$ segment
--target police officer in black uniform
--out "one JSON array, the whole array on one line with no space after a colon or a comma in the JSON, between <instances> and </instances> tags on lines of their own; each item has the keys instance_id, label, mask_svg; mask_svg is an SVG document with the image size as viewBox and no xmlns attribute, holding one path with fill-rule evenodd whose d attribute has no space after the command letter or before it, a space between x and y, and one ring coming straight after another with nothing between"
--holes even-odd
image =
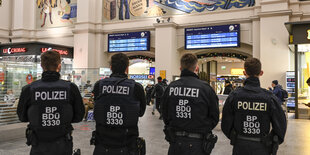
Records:
<instances>
[{"instance_id":1,"label":"police officer in black uniform","mask_svg":"<svg viewBox=\"0 0 310 155\"><path fill-rule=\"evenodd\" d=\"M112 56L111 61L111 66L112 74L109 78L102 80L96 82L93 92L95 99L94 116L96 123L96 131L93 132L91 143L95 144L94 155L141 155L145 153L142 147L143 140L139 138L138 123L138 118L144 115L146 107L146 103L144 90L142 85L128 78L127 73L128 73L129 59L125 54L120 53Z\"/></svg>"},{"instance_id":2,"label":"police officer in black uniform","mask_svg":"<svg viewBox=\"0 0 310 155\"><path fill-rule=\"evenodd\" d=\"M233 155L265 155L276 154L277 149L279 144L283 143L286 130L286 118L280 102L273 93L260 87L259 77L263 75L263 71L261 71L261 62L255 58L248 58L244 64L244 74L247 78L244 83L244 87L239 88L230 94L226 101L223 109L222 122L221 126L224 133L231 141L231 144L234 146L233 151ZM272 128L270 133L271 126Z\"/></svg>"},{"instance_id":3,"label":"police officer in black uniform","mask_svg":"<svg viewBox=\"0 0 310 155\"><path fill-rule=\"evenodd\" d=\"M20 121L25 122L29 122L29 124L26 132L27 144L32 146L30 154L33 155L72 155L72 150L73 144L71 135L73 128L71 124L79 122L83 119L84 113L84 105L79 91L76 85L68 81L60 80L61 59L60 54L54 51L47 51L41 55L41 65L44 71L42 75L42 79L25 86L22 90L19 101L17 112Z\"/></svg>"},{"instance_id":4,"label":"police officer in black uniform","mask_svg":"<svg viewBox=\"0 0 310 155\"><path fill-rule=\"evenodd\" d=\"M162 106L163 118L165 125L164 131L166 136L166 139L170 144L168 155L206 155L211 153L217 139L211 132L216 126L219 120L219 113L218 98L214 91L208 83L199 79L197 75L199 69L198 66L198 60L196 56L192 54L184 54L181 59L181 77L179 80L171 82L164 94L162 102ZM208 148L204 147L208 145Z\"/></svg>"}]
</instances>

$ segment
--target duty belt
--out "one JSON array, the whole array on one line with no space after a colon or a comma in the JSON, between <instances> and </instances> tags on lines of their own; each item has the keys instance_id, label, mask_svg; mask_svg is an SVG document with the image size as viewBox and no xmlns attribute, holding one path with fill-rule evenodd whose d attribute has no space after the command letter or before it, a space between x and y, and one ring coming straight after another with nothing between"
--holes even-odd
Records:
<instances>
[{"instance_id":1,"label":"duty belt","mask_svg":"<svg viewBox=\"0 0 310 155\"><path fill-rule=\"evenodd\" d=\"M238 135L237 138L238 139L250 141L257 142L262 142L261 138L252 137L248 137L240 135Z\"/></svg>"},{"instance_id":2,"label":"duty belt","mask_svg":"<svg viewBox=\"0 0 310 155\"><path fill-rule=\"evenodd\" d=\"M203 135L201 134L194 133L190 133L183 131L177 131L179 132L175 132L176 137L177 136L184 137L194 138L201 139L203 138Z\"/></svg>"}]
</instances>

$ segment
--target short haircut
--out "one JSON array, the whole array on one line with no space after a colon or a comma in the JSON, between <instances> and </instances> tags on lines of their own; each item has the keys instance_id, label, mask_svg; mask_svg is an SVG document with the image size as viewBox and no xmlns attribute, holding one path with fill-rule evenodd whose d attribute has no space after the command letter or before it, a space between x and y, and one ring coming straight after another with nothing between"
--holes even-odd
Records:
<instances>
[{"instance_id":1,"label":"short haircut","mask_svg":"<svg viewBox=\"0 0 310 155\"><path fill-rule=\"evenodd\" d=\"M310 83L310 76L307 81L307 83Z\"/></svg>"},{"instance_id":2,"label":"short haircut","mask_svg":"<svg viewBox=\"0 0 310 155\"><path fill-rule=\"evenodd\" d=\"M276 85L278 85L278 80L273 80L272 83Z\"/></svg>"},{"instance_id":3,"label":"short haircut","mask_svg":"<svg viewBox=\"0 0 310 155\"><path fill-rule=\"evenodd\" d=\"M129 65L129 59L126 54L121 53L117 53L119 54L116 54L111 57L111 61L110 63L112 72L114 73L118 73L122 74L125 73L126 70Z\"/></svg>"},{"instance_id":4,"label":"short haircut","mask_svg":"<svg viewBox=\"0 0 310 155\"><path fill-rule=\"evenodd\" d=\"M162 81L162 77L160 76L158 77L157 78L158 81Z\"/></svg>"},{"instance_id":5,"label":"short haircut","mask_svg":"<svg viewBox=\"0 0 310 155\"><path fill-rule=\"evenodd\" d=\"M194 71L196 68L197 62L198 64L198 60L197 58L194 54L188 53L189 54L185 54L182 56L180 61L181 67L182 70L187 69L191 71Z\"/></svg>"},{"instance_id":6,"label":"short haircut","mask_svg":"<svg viewBox=\"0 0 310 155\"><path fill-rule=\"evenodd\" d=\"M49 50L41 54L41 65L44 71L56 71L59 65L60 63L61 65L61 57L59 53L55 51L51 50Z\"/></svg>"},{"instance_id":7,"label":"short haircut","mask_svg":"<svg viewBox=\"0 0 310 155\"><path fill-rule=\"evenodd\" d=\"M71 2L71 0L66 0L69 5Z\"/></svg>"},{"instance_id":8,"label":"short haircut","mask_svg":"<svg viewBox=\"0 0 310 155\"><path fill-rule=\"evenodd\" d=\"M260 60L256 58L250 58L246 59L246 60L244 64L244 68L247 75L251 77L258 76L259 76L259 75L261 71L261 65L262 67Z\"/></svg>"}]
</instances>

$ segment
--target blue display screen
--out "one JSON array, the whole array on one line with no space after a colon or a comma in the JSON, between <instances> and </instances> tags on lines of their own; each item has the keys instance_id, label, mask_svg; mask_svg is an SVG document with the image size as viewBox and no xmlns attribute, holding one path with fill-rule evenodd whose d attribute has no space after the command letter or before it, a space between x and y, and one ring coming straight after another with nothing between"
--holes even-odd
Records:
<instances>
[{"instance_id":1,"label":"blue display screen","mask_svg":"<svg viewBox=\"0 0 310 155\"><path fill-rule=\"evenodd\" d=\"M186 28L185 31L185 49L189 50L192 49L197 49L216 48L235 47L239 47L240 45L240 24L231 24L233 25L212 26L208 27L192 28Z\"/></svg>"},{"instance_id":2,"label":"blue display screen","mask_svg":"<svg viewBox=\"0 0 310 155\"><path fill-rule=\"evenodd\" d=\"M138 51L149 51L150 49L150 32L148 31L145 31L141 32L137 32L125 33L109 34L108 37L108 52L119 52Z\"/></svg>"},{"instance_id":3,"label":"blue display screen","mask_svg":"<svg viewBox=\"0 0 310 155\"><path fill-rule=\"evenodd\" d=\"M155 75L155 67L150 67L149 75Z\"/></svg>"}]
</instances>

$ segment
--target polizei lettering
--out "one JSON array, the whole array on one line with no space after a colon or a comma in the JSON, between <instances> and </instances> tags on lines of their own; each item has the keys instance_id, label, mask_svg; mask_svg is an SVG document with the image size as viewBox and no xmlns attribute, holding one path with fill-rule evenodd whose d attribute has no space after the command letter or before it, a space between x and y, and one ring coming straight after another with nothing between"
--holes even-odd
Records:
<instances>
[{"instance_id":1,"label":"polizei lettering","mask_svg":"<svg viewBox=\"0 0 310 155\"><path fill-rule=\"evenodd\" d=\"M190 97L198 98L199 96L199 89L195 88L178 87L170 87L169 94L169 96L173 96L171 95L175 96Z\"/></svg>"},{"instance_id":2,"label":"polizei lettering","mask_svg":"<svg viewBox=\"0 0 310 155\"><path fill-rule=\"evenodd\" d=\"M253 111L267 111L267 103L253 102L242 101L238 101L238 109L248 110Z\"/></svg>"},{"instance_id":3,"label":"polizei lettering","mask_svg":"<svg viewBox=\"0 0 310 155\"><path fill-rule=\"evenodd\" d=\"M130 89L129 87L125 86L120 86L106 85L108 86L103 86L102 91L103 95L105 93L114 94L129 95Z\"/></svg>"},{"instance_id":4,"label":"polizei lettering","mask_svg":"<svg viewBox=\"0 0 310 155\"><path fill-rule=\"evenodd\" d=\"M36 91L35 94L35 99L36 101L40 100L44 101L49 100L66 100L67 98L67 91Z\"/></svg>"}]
</instances>

